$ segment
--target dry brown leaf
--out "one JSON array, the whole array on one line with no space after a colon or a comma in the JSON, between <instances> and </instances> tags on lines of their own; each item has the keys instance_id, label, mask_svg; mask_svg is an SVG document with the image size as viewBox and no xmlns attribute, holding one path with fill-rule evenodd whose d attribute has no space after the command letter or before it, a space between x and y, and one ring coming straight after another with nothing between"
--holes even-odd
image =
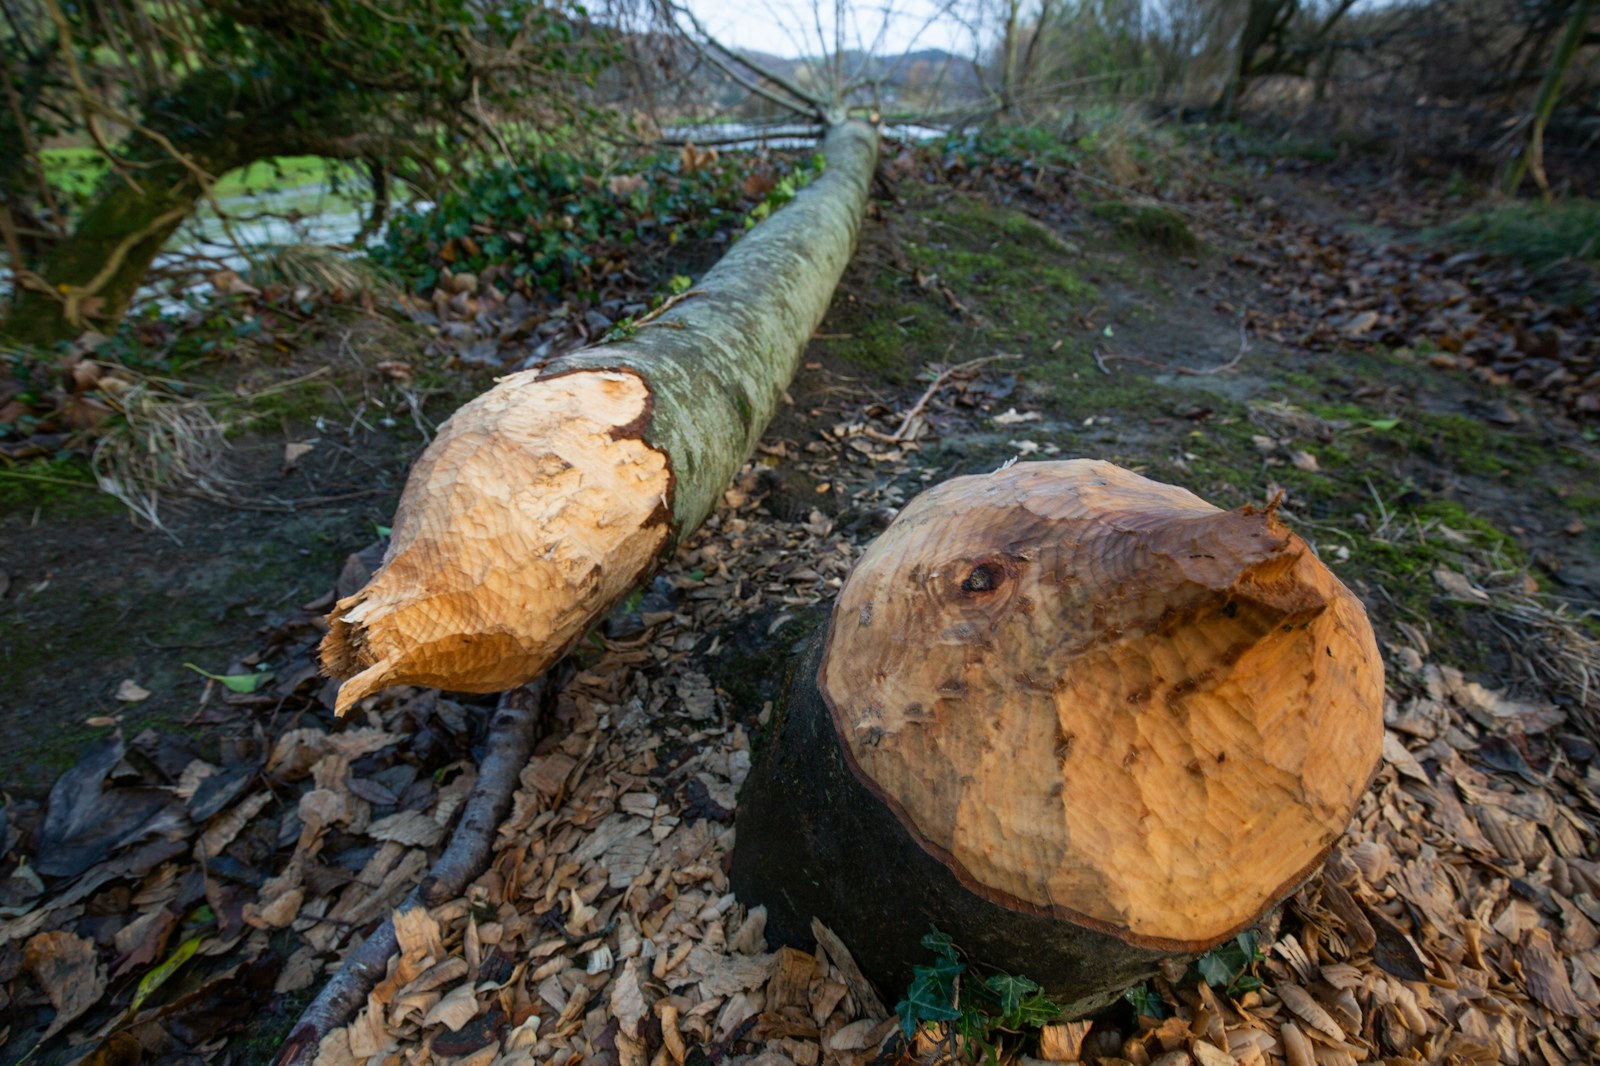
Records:
<instances>
[{"instance_id":1,"label":"dry brown leaf","mask_svg":"<svg viewBox=\"0 0 1600 1066\"><path fill-rule=\"evenodd\" d=\"M120 701L133 703L145 701L152 693L131 679L124 679L118 686L114 698Z\"/></svg>"},{"instance_id":2,"label":"dry brown leaf","mask_svg":"<svg viewBox=\"0 0 1600 1066\"><path fill-rule=\"evenodd\" d=\"M193 853L195 859L201 863L220 854L271 800L271 792L262 791L241 802L229 811L215 817L196 843Z\"/></svg>"},{"instance_id":3,"label":"dry brown leaf","mask_svg":"<svg viewBox=\"0 0 1600 1066\"><path fill-rule=\"evenodd\" d=\"M56 1013L40 1040L49 1039L95 1004L105 993L108 983L106 972L98 962L93 941L68 931L39 932L27 941L24 951L24 965L38 982Z\"/></svg>"},{"instance_id":4,"label":"dry brown leaf","mask_svg":"<svg viewBox=\"0 0 1600 1066\"><path fill-rule=\"evenodd\" d=\"M306 894L303 886L296 885L268 898L265 885L263 889L263 902L247 904L243 912L243 921L253 927L263 929L279 929L288 927L299 915Z\"/></svg>"},{"instance_id":5,"label":"dry brown leaf","mask_svg":"<svg viewBox=\"0 0 1600 1066\"><path fill-rule=\"evenodd\" d=\"M152 963L162 955L171 932L178 924L179 916L165 907L157 907L117 931L114 937L114 945L119 959L111 976L116 977L142 966Z\"/></svg>"}]
</instances>

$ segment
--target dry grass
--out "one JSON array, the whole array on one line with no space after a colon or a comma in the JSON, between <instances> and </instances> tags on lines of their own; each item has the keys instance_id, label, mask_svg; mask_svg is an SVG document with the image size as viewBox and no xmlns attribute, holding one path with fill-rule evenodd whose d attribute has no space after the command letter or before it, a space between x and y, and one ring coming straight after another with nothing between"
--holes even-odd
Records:
<instances>
[{"instance_id":1,"label":"dry grass","mask_svg":"<svg viewBox=\"0 0 1600 1066\"><path fill-rule=\"evenodd\" d=\"M400 286L379 267L366 258L356 258L322 246L302 244L280 246L260 253L252 262L248 279L252 285L264 287L273 285L325 295L337 301L345 301L361 293L380 299L397 299L401 293Z\"/></svg>"},{"instance_id":2,"label":"dry grass","mask_svg":"<svg viewBox=\"0 0 1600 1066\"><path fill-rule=\"evenodd\" d=\"M99 487L125 504L134 514L156 528L165 529L160 516L162 496L182 492L222 496L230 483L222 470L227 448L224 425L216 418L206 400L182 396L152 378L129 379L118 376L118 387L104 390L120 417L105 428L92 455L92 468Z\"/></svg>"},{"instance_id":3,"label":"dry grass","mask_svg":"<svg viewBox=\"0 0 1600 1066\"><path fill-rule=\"evenodd\" d=\"M1507 647L1531 681L1537 686L1569 701L1569 712L1590 738L1600 743L1600 642L1593 629L1571 613L1567 606L1539 596L1497 597L1494 606L1497 627L1507 636Z\"/></svg>"}]
</instances>

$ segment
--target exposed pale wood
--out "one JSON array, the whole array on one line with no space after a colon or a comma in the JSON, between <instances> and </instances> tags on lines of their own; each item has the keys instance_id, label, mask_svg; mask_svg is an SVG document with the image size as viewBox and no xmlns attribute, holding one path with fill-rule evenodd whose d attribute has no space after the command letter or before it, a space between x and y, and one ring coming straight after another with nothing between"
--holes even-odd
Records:
<instances>
[{"instance_id":1,"label":"exposed pale wood","mask_svg":"<svg viewBox=\"0 0 1600 1066\"><path fill-rule=\"evenodd\" d=\"M1079 461L1018 465L991 475L956 479L919 496L868 551L839 596L819 683L854 767L924 845L976 893L1010 908L1065 918L1149 947L1200 950L1249 924L1308 875L1344 828L1381 755L1382 664L1362 606L1271 512L1221 511L1182 489L1155 483L1104 462Z\"/></svg>"},{"instance_id":2,"label":"exposed pale wood","mask_svg":"<svg viewBox=\"0 0 1600 1066\"><path fill-rule=\"evenodd\" d=\"M531 679L556 659L708 515L770 421L854 249L877 156L877 130L853 121L832 129L824 143L825 171L783 208L745 235L697 285L697 292L640 329L634 339L574 353L543 369L512 375L452 416L411 474L397 515L389 555L370 585L334 608L322 655L327 671L346 680L338 695L339 712L384 686L407 683L479 693L507 689Z\"/></svg>"},{"instance_id":3,"label":"exposed pale wood","mask_svg":"<svg viewBox=\"0 0 1600 1066\"><path fill-rule=\"evenodd\" d=\"M731 882L745 904L767 906L767 940L803 947L819 919L849 944L864 973L884 988L901 987L928 955L919 941L934 924L980 966L1025 973L1054 994L1071 1019L1097 1010L1168 962L1192 958L1260 919L1313 873L1352 815L1382 753L1382 664L1363 608L1271 510L1223 512L1182 489L1155 483L1104 462L1031 463L944 483L913 500L855 566L826 627L794 660L741 796Z\"/></svg>"},{"instance_id":4,"label":"exposed pale wood","mask_svg":"<svg viewBox=\"0 0 1600 1066\"><path fill-rule=\"evenodd\" d=\"M628 372L587 371L542 380L532 371L511 376L452 416L416 466L401 499L387 561L368 586L336 604L324 656L331 673L349 677L338 693L339 713L370 692L401 681L482 693L510 688L548 668L592 624L592 601L611 602L625 593L651 563L667 538L669 475L666 457L637 436L651 399L644 381Z\"/></svg>"}]
</instances>

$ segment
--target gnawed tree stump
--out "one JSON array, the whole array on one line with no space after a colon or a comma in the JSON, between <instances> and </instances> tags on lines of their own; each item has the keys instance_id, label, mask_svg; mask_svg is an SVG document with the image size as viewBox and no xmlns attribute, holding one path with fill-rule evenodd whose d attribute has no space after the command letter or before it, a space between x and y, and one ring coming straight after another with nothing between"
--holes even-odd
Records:
<instances>
[{"instance_id":1,"label":"gnawed tree stump","mask_svg":"<svg viewBox=\"0 0 1600 1066\"><path fill-rule=\"evenodd\" d=\"M769 936L803 944L813 915L840 934L868 974L893 991L926 956L918 941L933 923L980 963L1034 978L1081 1014L1100 1007L1167 958L1200 954L1256 922L1315 870L1348 821L1381 756L1383 665L1362 605L1269 510L1229 512L1101 461L1020 464L988 476L958 478L918 496L867 552L843 588L828 626L797 663L741 797L732 877L743 902L769 906Z\"/></svg>"}]
</instances>

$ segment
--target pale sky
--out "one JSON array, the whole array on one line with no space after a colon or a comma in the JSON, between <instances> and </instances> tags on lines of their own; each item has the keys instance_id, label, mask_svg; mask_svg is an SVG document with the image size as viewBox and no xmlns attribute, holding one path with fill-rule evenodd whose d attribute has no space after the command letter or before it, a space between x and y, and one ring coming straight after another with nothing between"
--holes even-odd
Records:
<instances>
[{"instance_id":1,"label":"pale sky","mask_svg":"<svg viewBox=\"0 0 1600 1066\"><path fill-rule=\"evenodd\" d=\"M836 9L843 9L846 48L869 48L877 42L879 55L898 55L910 49L942 48L962 55L971 50L970 33L954 19L941 13L947 4L932 0L868 0L864 2L834 4L833 0L697 0L688 0L688 5L710 33L729 46L751 49L786 57L817 55L832 50ZM826 50L819 41L818 20L828 38Z\"/></svg>"}]
</instances>

